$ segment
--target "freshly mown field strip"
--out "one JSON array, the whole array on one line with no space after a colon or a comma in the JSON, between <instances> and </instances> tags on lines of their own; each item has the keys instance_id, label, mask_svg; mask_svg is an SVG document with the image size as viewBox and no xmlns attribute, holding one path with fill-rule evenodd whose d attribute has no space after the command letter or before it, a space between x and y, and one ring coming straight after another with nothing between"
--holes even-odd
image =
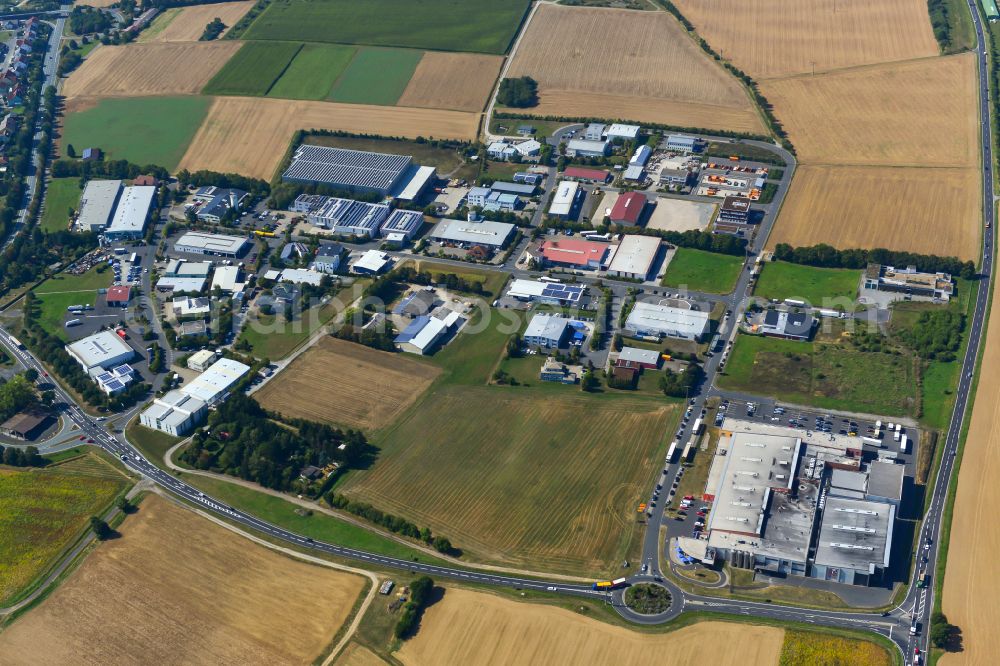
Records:
<instances>
[{"instance_id":1,"label":"freshly mown field strip","mask_svg":"<svg viewBox=\"0 0 1000 666\"><path fill-rule=\"evenodd\" d=\"M267 93L303 47L302 43L288 42L250 42L243 44L239 50L226 64L204 87L204 94L237 95L263 95Z\"/></svg>"},{"instance_id":2,"label":"freshly mown field strip","mask_svg":"<svg viewBox=\"0 0 1000 666\"><path fill-rule=\"evenodd\" d=\"M62 231L68 229L69 217L68 212L70 208L76 210L79 206L82 190L80 186L80 178L75 177L67 178L52 178L46 186L45 207L40 224L41 230L49 232Z\"/></svg>"},{"instance_id":3,"label":"freshly mown field strip","mask_svg":"<svg viewBox=\"0 0 1000 666\"><path fill-rule=\"evenodd\" d=\"M47 601L0 634L0 650L7 664L70 663L118 664L151 663L216 664L227 663L311 663L323 652L349 614L365 583L362 577L300 562L255 544L153 494L121 526L122 537L103 543Z\"/></svg>"},{"instance_id":4,"label":"freshly mown field strip","mask_svg":"<svg viewBox=\"0 0 1000 666\"><path fill-rule=\"evenodd\" d=\"M856 299L861 276L861 270L846 269L820 268L777 261L765 264L753 293L760 298L784 300L786 298L805 301L813 307L834 308L839 304L846 308L848 303Z\"/></svg>"},{"instance_id":5,"label":"freshly mown field strip","mask_svg":"<svg viewBox=\"0 0 1000 666\"><path fill-rule=\"evenodd\" d=\"M204 169L222 172L235 172L254 177L269 179L282 158L295 131L301 129L328 129L359 133L409 137L428 136L439 138L474 139L478 130L479 115L465 112L305 101L234 97L219 97L214 99L206 119L199 129L179 165L193 171Z\"/></svg>"},{"instance_id":6,"label":"freshly mown field strip","mask_svg":"<svg viewBox=\"0 0 1000 666\"><path fill-rule=\"evenodd\" d=\"M300 40L312 42L342 43L501 54L506 52L529 5L529 0L385 0L376 3L351 0L280 0L271 3L242 36L249 40Z\"/></svg>"},{"instance_id":7,"label":"freshly mown field strip","mask_svg":"<svg viewBox=\"0 0 1000 666\"><path fill-rule=\"evenodd\" d=\"M329 99L338 102L363 104L394 105L404 92L422 57L422 52L410 49L362 48L356 54L330 91Z\"/></svg>"},{"instance_id":8,"label":"freshly mown field strip","mask_svg":"<svg viewBox=\"0 0 1000 666\"><path fill-rule=\"evenodd\" d=\"M226 2L185 7L181 9L177 15L170 19L162 30L156 30L159 17L150 28L155 31L147 40L142 38L149 30L142 32L139 41L172 42L193 42L198 40L204 32L206 26L216 18L220 18L227 27L234 25L254 4L253 0L246 0L237 2Z\"/></svg>"},{"instance_id":9,"label":"freshly mown field strip","mask_svg":"<svg viewBox=\"0 0 1000 666\"><path fill-rule=\"evenodd\" d=\"M818 664L836 664L840 666L891 666L893 662L892 656L883 648L872 642L813 632L793 630L786 630L780 658L778 662L779 666L814 666Z\"/></svg>"},{"instance_id":10,"label":"freshly mown field strip","mask_svg":"<svg viewBox=\"0 0 1000 666\"><path fill-rule=\"evenodd\" d=\"M979 159L976 64L973 52L956 55L851 69L813 76L807 75L761 82L761 92L770 102L796 148L799 159L805 164L837 164L917 166L977 166Z\"/></svg>"},{"instance_id":11,"label":"freshly mown field strip","mask_svg":"<svg viewBox=\"0 0 1000 666\"><path fill-rule=\"evenodd\" d=\"M688 290L723 294L732 291L743 266L744 257L727 255L688 248L678 248L670 262L662 281L663 286L680 287Z\"/></svg>"},{"instance_id":12,"label":"freshly mown field strip","mask_svg":"<svg viewBox=\"0 0 1000 666\"><path fill-rule=\"evenodd\" d=\"M780 628L721 622L702 622L662 635L642 633L604 623L559 607L515 601L492 594L448 587L442 600L426 608L416 636L406 642L394 656L407 666L428 666L432 664L533 664L587 666L617 663L638 666L659 666L703 663L719 666L745 666L749 664L777 664L785 632Z\"/></svg>"},{"instance_id":13,"label":"freshly mown field strip","mask_svg":"<svg viewBox=\"0 0 1000 666\"><path fill-rule=\"evenodd\" d=\"M483 559L531 565L539 570L602 572L624 554L622 540L635 521L635 504L652 478L666 444L666 434L676 421L677 407L662 401L613 396L544 395L527 388L512 389L478 386L451 386L439 389L375 442L381 448L380 459L371 469L353 474L343 487L347 495L370 502L391 513L402 515L449 536L454 544Z\"/></svg>"},{"instance_id":14,"label":"freshly mown field strip","mask_svg":"<svg viewBox=\"0 0 1000 666\"><path fill-rule=\"evenodd\" d=\"M92 458L96 465L89 464L89 460L76 460L46 469L24 469L0 467L0 606L5 606L54 563L54 559L83 532L91 515L100 513L127 484L126 478L115 471L113 467L88 453L86 459Z\"/></svg>"},{"instance_id":15,"label":"freshly mown field strip","mask_svg":"<svg viewBox=\"0 0 1000 666\"><path fill-rule=\"evenodd\" d=\"M717 383L721 388L772 396L780 400L822 408L891 416L912 416L917 402L916 369L911 358L874 352L857 351L843 344L808 343L741 334L737 338L725 370Z\"/></svg>"},{"instance_id":16,"label":"freshly mown field strip","mask_svg":"<svg viewBox=\"0 0 1000 666\"><path fill-rule=\"evenodd\" d=\"M72 143L78 151L87 146L99 147L105 152L107 159L124 159L141 165L155 164L174 171L197 132L204 130L203 123L209 110L211 98L199 96L176 97L139 97L96 99L77 98L69 103L61 141L61 153L65 154L68 145Z\"/></svg>"},{"instance_id":17,"label":"freshly mown field strip","mask_svg":"<svg viewBox=\"0 0 1000 666\"><path fill-rule=\"evenodd\" d=\"M410 81L397 103L402 106L450 109L477 112L484 109L503 62L501 57L463 53L425 52Z\"/></svg>"},{"instance_id":18,"label":"freshly mown field strip","mask_svg":"<svg viewBox=\"0 0 1000 666\"><path fill-rule=\"evenodd\" d=\"M802 165L797 170L777 223L769 240L769 247L782 242L797 246L825 243L841 248L872 248L879 247L974 260L978 259L981 218L979 206L980 176L976 168L844 167Z\"/></svg>"},{"instance_id":19,"label":"freshly mown field strip","mask_svg":"<svg viewBox=\"0 0 1000 666\"><path fill-rule=\"evenodd\" d=\"M322 100L326 98L333 85L355 55L356 47L338 45L306 44L293 59L286 70L266 94L270 97L297 99Z\"/></svg>"},{"instance_id":20,"label":"freshly mown field strip","mask_svg":"<svg viewBox=\"0 0 1000 666\"><path fill-rule=\"evenodd\" d=\"M798 73L809 73L860 65L938 55L939 48L931 30L926 2L922 0L882 0L878 2L844 2L840 0L760 0L744 3L734 3L727 0L675 0L675 4L686 18L694 24L698 32L716 51L755 78L767 78Z\"/></svg>"},{"instance_id":21,"label":"freshly mown field strip","mask_svg":"<svg viewBox=\"0 0 1000 666\"><path fill-rule=\"evenodd\" d=\"M424 392L441 370L437 367L409 359L400 354L384 352L327 336L297 359L277 377L266 384L255 396L264 407L288 416L367 430L374 430L389 424Z\"/></svg>"},{"instance_id":22,"label":"freshly mown field strip","mask_svg":"<svg viewBox=\"0 0 1000 666\"><path fill-rule=\"evenodd\" d=\"M687 36L674 18L665 12L639 12L624 10L543 5L537 9L523 36L507 73L508 77L529 75L539 82L540 105L530 110L535 115L595 116L713 128L765 132L747 94L738 81L712 60Z\"/></svg>"},{"instance_id":23,"label":"freshly mown field strip","mask_svg":"<svg viewBox=\"0 0 1000 666\"><path fill-rule=\"evenodd\" d=\"M94 51L64 83L62 93L68 99L83 96L93 97L198 94L240 47L240 43L233 41L216 41L212 42L131 44L123 46L104 46Z\"/></svg>"}]
</instances>

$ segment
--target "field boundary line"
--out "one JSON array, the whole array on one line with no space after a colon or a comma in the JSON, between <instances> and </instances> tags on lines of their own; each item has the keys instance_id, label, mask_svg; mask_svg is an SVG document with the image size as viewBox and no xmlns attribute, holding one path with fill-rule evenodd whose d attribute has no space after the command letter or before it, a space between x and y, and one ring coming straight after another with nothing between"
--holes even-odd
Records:
<instances>
[{"instance_id":1,"label":"field boundary line","mask_svg":"<svg viewBox=\"0 0 1000 666\"><path fill-rule=\"evenodd\" d=\"M372 572L316 557L274 544L247 532L211 514L177 500L157 486L152 491L181 507L205 518L212 522L257 544L296 559L312 564L347 572L366 577L371 583L368 593L343 635L322 663L323 666L328 666L354 636L364 616L378 592L379 577Z\"/></svg>"},{"instance_id":2,"label":"field boundary line","mask_svg":"<svg viewBox=\"0 0 1000 666\"><path fill-rule=\"evenodd\" d=\"M975 51L962 51L954 54L939 54L910 58L890 60L848 66L813 72L802 72L756 79L757 81L766 82L780 81L798 79L806 79L824 75L883 68L888 66L934 60L942 58L954 58L966 55Z\"/></svg>"}]
</instances>

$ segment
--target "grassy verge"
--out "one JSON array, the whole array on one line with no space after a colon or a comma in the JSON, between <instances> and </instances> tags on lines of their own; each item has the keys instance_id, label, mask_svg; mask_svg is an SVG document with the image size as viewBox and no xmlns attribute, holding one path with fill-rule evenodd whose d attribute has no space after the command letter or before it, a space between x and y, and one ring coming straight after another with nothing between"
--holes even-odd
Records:
<instances>
[{"instance_id":1,"label":"grassy verge","mask_svg":"<svg viewBox=\"0 0 1000 666\"><path fill-rule=\"evenodd\" d=\"M163 462L165 453L174 445L183 439L179 437L174 437L166 433L147 428L139 424L138 416L128 424L125 430L126 438L145 458L158 467L166 468Z\"/></svg>"}]
</instances>

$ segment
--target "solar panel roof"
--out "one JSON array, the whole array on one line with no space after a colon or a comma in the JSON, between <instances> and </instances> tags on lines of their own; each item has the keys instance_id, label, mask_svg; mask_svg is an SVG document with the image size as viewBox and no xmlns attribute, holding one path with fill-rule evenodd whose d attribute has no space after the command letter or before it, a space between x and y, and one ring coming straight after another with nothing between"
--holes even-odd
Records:
<instances>
[{"instance_id":1,"label":"solar panel roof","mask_svg":"<svg viewBox=\"0 0 1000 666\"><path fill-rule=\"evenodd\" d=\"M412 157L309 145L302 145L298 150L292 163L282 176L287 179L321 182L352 187L379 189L390 189L410 164Z\"/></svg>"}]
</instances>

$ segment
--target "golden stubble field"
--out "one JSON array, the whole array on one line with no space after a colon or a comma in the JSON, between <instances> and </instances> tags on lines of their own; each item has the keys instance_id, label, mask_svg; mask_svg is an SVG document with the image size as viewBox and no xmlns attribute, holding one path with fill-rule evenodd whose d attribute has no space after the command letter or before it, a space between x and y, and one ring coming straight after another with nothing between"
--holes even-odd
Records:
<instances>
[{"instance_id":1,"label":"golden stubble field","mask_svg":"<svg viewBox=\"0 0 1000 666\"><path fill-rule=\"evenodd\" d=\"M675 0L675 4L703 38L727 59L756 79L815 72L854 66L937 55L940 50L931 30L926 2L922 0L880 0L876 2L846 0L755 0L751 2L733 2L729 0Z\"/></svg>"},{"instance_id":2,"label":"golden stubble field","mask_svg":"<svg viewBox=\"0 0 1000 666\"><path fill-rule=\"evenodd\" d=\"M132 44L120 46L102 46L94 51L64 83L60 93L67 98L82 96L94 97L198 94L209 80L242 45L236 41L212 41L214 42Z\"/></svg>"},{"instance_id":3,"label":"golden stubble field","mask_svg":"<svg viewBox=\"0 0 1000 666\"><path fill-rule=\"evenodd\" d=\"M233 26L254 4L253 0L244 0L237 2L225 2L185 7L174 14L170 14L165 18L158 17L150 27L142 32L138 41L143 42L195 42L201 37L207 24L219 17L228 28ZM157 25L158 21L166 21L166 26L159 30Z\"/></svg>"},{"instance_id":4,"label":"golden stubble field","mask_svg":"<svg viewBox=\"0 0 1000 666\"><path fill-rule=\"evenodd\" d=\"M442 600L427 608L415 637L407 641L394 656L406 666L432 666L438 664L544 664L548 666L595 666L609 664L628 664L632 666L683 666L702 663L717 666L777 665L785 633L779 628L720 622L702 622L662 635L646 634L603 623L558 607L514 601L492 594L448 587Z\"/></svg>"},{"instance_id":5,"label":"golden stubble field","mask_svg":"<svg viewBox=\"0 0 1000 666\"><path fill-rule=\"evenodd\" d=\"M473 140L477 135L480 114L455 111L244 97L218 97L213 100L207 116L182 159L179 167L193 171L204 169L225 173L234 172L253 177L270 179L285 153L294 132L300 129L333 129L360 134L371 134L414 138L418 136Z\"/></svg>"},{"instance_id":6,"label":"golden stubble field","mask_svg":"<svg viewBox=\"0 0 1000 666\"><path fill-rule=\"evenodd\" d=\"M776 115L785 127L801 161L807 164L874 164L928 166L976 166L979 161L978 116L975 111L978 93L974 53L965 53L947 57L924 58L907 62L855 68L813 76L806 75L760 82L761 92L774 106Z\"/></svg>"},{"instance_id":7,"label":"golden stubble field","mask_svg":"<svg viewBox=\"0 0 1000 666\"><path fill-rule=\"evenodd\" d=\"M962 664L994 664L1000 651L1000 634L996 631L1000 618L1000 579L995 575L994 560L1000 546L1000 524L997 520L994 509L1000 501L1000 484L995 483L1000 470L1000 375L996 372L1000 365L1000 308L995 301L991 310L981 371L959 475L942 597L942 609L949 621L961 628L962 652L945 654L938 663L942 666L956 666Z\"/></svg>"},{"instance_id":8,"label":"golden stubble field","mask_svg":"<svg viewBox=\"0 0 1000 666\"><path fill-rule=\"evenodd\" d=\"M769 248L781 242L797 246L827 243L840 248L884 248L976 260L978 256L980 214L980 179L978 170L973 168L936 168L809 166L803 165L798 168L777 223L768 241Z\"/></svg>"},{"instance_id":9,"label":"golden stubble field","mask_svg":"<svg viewBox=\"0 0 1000 666\"><path fill-rule=\"evenodd\" d=\"M377 350L326 335L314 346L298 357L274 379L262 387L255 396L264 407L287 416L306 419L373 431L389 424L421 395L441 372L438 367L412 360L402 355Z\"/></svg>"},{"instance_id":10,"label":"golden stubble field","mask_svg":"<svg viewBox=\"0 0 1000 666\"><path fill-rule=\"evenodd\" d=\"M0 634L0 661L9 666L47 664L91 664L105 666L133 664L310 664L323 652L343 624L365 584L361 577L303 563L257 545L154 494L141 503L139 512L122 524L121 537L101 544L69 579L47 599Z\"/></svg>"},{"instance_id":11,"label":"golden stubble field","mask_svg":"<svg viewBox=\"0 0 1000 666\"><path fill-rule=\"evenodd\" d=\"M449 109L481 113L487 103L503 62L503 57L478 54L434 52L430 50L423 55L407 87L397 102L397 106Z\"/></svg>"},{"instance_id":12,"label":"golden stubble field","mask_svg":"<svg viewBox=\"0 0 1000 666\"><path fill-rule=\"evenodd\" d=\"M537 115L593 116L757 132L763 132L764 128L747 94L738 81L712 60L688 37L674 18L665 12L646 12L612 9L543 5L536 10L516 51L507 74L511 78L528 75L539 82L540 104L531 111Z\"/></svg>"}]
</instances>

